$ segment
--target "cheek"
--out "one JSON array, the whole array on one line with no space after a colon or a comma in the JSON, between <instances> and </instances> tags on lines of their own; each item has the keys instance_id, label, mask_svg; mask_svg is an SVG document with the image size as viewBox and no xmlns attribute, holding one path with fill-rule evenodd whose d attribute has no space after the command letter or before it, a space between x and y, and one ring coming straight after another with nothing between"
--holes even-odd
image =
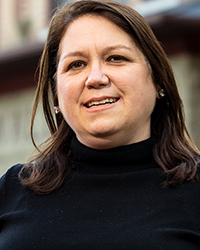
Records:
<instances>
[{"instance_id":1,"label":"cheek","mask_svg":"<svg viewBox=\"0 0 200 250\"><path fill-rule=\"evenodd\" d=\"M74 79L68 79L64 77L58 77L57 80L57 87L58 103L59 107L64 118L69 125L71 125L71 123L77 116L79 109L81 101L82 91L82 86L78 80Z\"/></svg>"},{"instance_id":2,"label":"cheek","mask_svg":"<svg viewBox=\"0 0 200 250\"><path fill-rule=\"evenodd\" d=\"M143 110L147 112L148 113L153 111L156 101L157 93L156 88L152 80L151 75L148 76L143 78L143 79L140 77L132 86L132 99L136 106L140 112ZM143 80L141 82L140 79L142 79Z\"/></svg>"},{"instance_id":3,"label":"cheek","mask_svg":"<svg viewBox=\"0 0 200 250\"><path fill-rule=\"evenodd\" d=\"M65 120L70 127L73 119L75 112L74 108L75 106L73 102L72 94L70 94L69 90L68 92L68 88L62 86L58 87L58 105L61 112Z\"/></svg>"},{"instance_id":4,"label":"cheek","mask_svg":"<svg viewBox=\"0 0 200 250\"><path fill-rule=\"evenodd\" d=\"M58 77L57 82L57 92L59 108L60 108L62 113L64 113L67 108L70 104L71 103L70 96L73 96L72 89L70 88L70 84L66 84L66 80L62 77Z\"/></svg>"},{"instance_id":5,"label":"cheek","mask_svg":"<svg viewBox=\"0 0 200 250\"><path fill-rule=\"evenodd\" d=\"M148 87L143 98L145 108L147 111L147 112L151 114L152 113L156 103L156 92L157 94L155 86L154 86L152 82L151 86Z\"/></svg>"},{"instance_id":6,"label":"cheek","mask_svg":"<svg viewBox=\"0 0 200 250\"><path fill-rule=\"evenodd\" d=\"M115 71L114 78L117 82L119 87L120 87L123 89L130 91L131 89L136 91L139 92L142 87L142 86L145 81L145 73L143 72L141 72L141 70L139 67L135 66L136 67L131 67L123 68L123 70L121 71L119 70Z\"/></svg>"}]
</instances>

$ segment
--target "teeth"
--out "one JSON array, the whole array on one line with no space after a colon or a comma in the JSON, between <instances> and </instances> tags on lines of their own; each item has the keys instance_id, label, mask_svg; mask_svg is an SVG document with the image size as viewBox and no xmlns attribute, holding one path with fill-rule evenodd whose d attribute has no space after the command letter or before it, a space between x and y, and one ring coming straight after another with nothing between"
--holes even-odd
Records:
<instances>
[{"instance_id":1,"label":"teeth","mask_svg":"<svg viewBox=\"0 0 200 250\"><path fill-rule=\"evenodd\" d=\"M113 103L117 101L119 99L115 98L107 98L105 99L104 99L100 101L95 101L89 102L86 106L89 108L95 106L103 105Z\"/></svg>"}]
</instances>

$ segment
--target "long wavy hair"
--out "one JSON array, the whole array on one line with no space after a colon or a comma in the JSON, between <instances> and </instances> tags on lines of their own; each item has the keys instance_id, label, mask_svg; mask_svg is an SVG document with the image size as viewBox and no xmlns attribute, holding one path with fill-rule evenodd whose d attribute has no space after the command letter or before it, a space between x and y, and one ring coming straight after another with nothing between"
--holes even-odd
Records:
<instances>
[{"instance_id":1,"label":"long wavy hair","mask_svg":"<svg viewBox=\"0 0 200 250\"><path fill-rule=\"evenodd\" d=\"M130 7L119 3L107 0L103 1L99 0L84 0L66 4L56 11L50 23L49 32L39 66L38 86L36 91L31 121L31 137L34 144L36 146L33 136L33 127L35 118L39 104L42 103L44 115L51 135L45 145L44 149L39 151L36 157L24 165L19 175L22 183L40 194L47 194L59 188L63 182L73 165L70 155L70 143L71 137L74 133L64 119L61 113L54 114L53 107L58 105L55 76L59 59L59 48L61 40L67 28L72 22L80 17L88 14L92 15L103 16L115 24L131 36L140 50L144 55L151 68L153 81L157 89L164 89L165 93L165 97L156 100L155 108L152 114L151 125L152 132L156 138L156 142L154 146L153 153L154 158L158 165L162 168L166 175L166 180L163 186L176 186L187 180L195 180L197 168L200 162L199 154L187 130L184 119L183 107L171 67L168 61L166 54L147 23L142 16Z\"/></svg>"}]
</instances>

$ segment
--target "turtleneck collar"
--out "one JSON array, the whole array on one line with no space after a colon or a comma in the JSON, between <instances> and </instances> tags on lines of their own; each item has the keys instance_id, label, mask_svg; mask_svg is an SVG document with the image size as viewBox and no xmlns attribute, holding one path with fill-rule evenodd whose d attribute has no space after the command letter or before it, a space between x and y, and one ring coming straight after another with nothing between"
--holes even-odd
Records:
<instances>
[{"instance_id":1,"label":"turtleneck collar","mask_svg":"<svg viewBox=\"0 0 200 250\"><path fill-rule=\"evenodd\" d=\"M75 169L85 172L93 174L116 174L121 173L132 172L140 170L148 169L156 166L156 164L153 158L152 151L153 146L155 142L155 138L153 137L143 141L134 144L103 150L99 150L90 148L82 144L77 140L76 136L73 136L71 142L71 148L73 159L75 162Z\"/></svg>"}]
</instances>

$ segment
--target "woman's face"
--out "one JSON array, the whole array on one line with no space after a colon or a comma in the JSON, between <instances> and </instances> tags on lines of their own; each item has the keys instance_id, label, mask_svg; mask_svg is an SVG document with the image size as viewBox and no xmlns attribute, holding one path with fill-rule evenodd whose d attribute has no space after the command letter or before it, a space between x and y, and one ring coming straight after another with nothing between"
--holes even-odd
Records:
<instances>
[{"instance_id":1,"label":"woman's face","mask_svg":"<svg viewBox=\"0 0 200 250\"><path fill-rule=\"evenodd\" d=\"M75 133L79 141L87 146L98 149L105 149L133 143L144 140L150 137L150 131L151 115L155 105L157 92L152 79L149 67L141 51L139 50L130 36L112 22L103 17L86 15L76 20L67 28L60 45L60 57L57 72L57 86L59 106L64 118Z\"/></svg>"}]
</instances>

